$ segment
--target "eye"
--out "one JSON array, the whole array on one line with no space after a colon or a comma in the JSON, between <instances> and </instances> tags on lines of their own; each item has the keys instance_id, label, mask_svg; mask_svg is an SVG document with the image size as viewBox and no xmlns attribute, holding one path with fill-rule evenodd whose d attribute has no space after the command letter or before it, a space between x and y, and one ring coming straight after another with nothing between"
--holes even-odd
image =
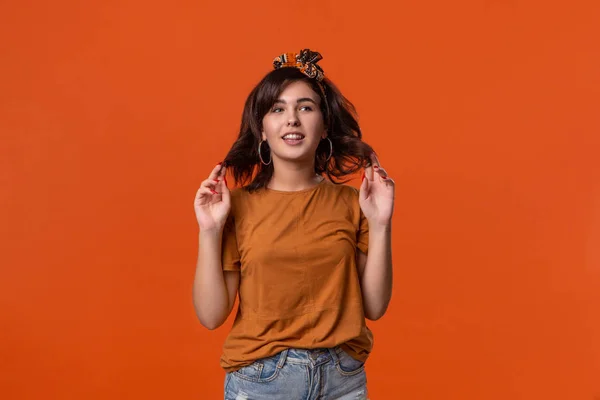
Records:
<instances>
[{"instance_id":1,"label":"eye","mask_svg":"<svg viewBox=\"0 0 600 400\"><path fill-rule=\"evenodd\" d=\"M276 108L274 108L270 111L277 114L278 110L283 110L282 108L278 107ZM313 111L313 108L310 106L302 106L301 109L307 108L306 109L309 111Z\"/></svg>"}]
</instances>

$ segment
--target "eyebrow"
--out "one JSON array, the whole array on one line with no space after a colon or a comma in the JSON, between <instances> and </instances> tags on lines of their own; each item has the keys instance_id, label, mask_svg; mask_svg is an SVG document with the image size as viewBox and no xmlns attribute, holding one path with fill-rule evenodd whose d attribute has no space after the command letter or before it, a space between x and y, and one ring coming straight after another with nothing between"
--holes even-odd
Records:
<instances>
[{"instance_id":1,"label":"eyebrow","mask_svg":"<svg viewBox=\"0 0 600 400\"><path fill-rule=\"evenodd\" d=\"M313 99L305 97L306 98L299 98L296 103L298 104L299 103L304 101L308 101L313 103L313 104L317 105L315 101ZM286 101L282 99L277 99L273 104L280 103L286 104Z\"/></svg>"}]
</instances>

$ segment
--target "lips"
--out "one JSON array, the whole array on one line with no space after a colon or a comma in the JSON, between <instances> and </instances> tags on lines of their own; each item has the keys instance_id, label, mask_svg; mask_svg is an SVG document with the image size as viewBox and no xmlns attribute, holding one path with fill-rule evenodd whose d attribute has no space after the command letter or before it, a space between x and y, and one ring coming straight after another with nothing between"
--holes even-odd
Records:
<instances>
[{"instance_id":1,"label":"lips","mask_svg":"<svg viewBox=\"0 0 600 400\"><path fill-rule=\"evenodd\" d=\"M302 133L298 132L290 132L281 137L283 138L281 139L288 140L299 140L304 139L305 136Z\"/></svg>"},{"instance_id":2,"label":"lips","mask_svg":"<svg viewBox=\"0 0 600 400\"><path fill-rule=\"evenodd\" d=\"M298 132L291 132L286 134L282 137L282 138L286 144L291 145L297 145L301 143L304 139L306 137L302 134Z\"/></svg>"}]
</instances>

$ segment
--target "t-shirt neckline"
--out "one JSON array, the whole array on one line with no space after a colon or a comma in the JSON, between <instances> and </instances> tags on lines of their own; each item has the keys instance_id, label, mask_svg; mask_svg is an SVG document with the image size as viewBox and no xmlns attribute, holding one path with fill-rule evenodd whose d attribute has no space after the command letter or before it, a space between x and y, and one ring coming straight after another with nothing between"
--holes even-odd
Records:
<instances>
[{"instance_id":1,"label":"t-shirt neckline","mask_svg":"<svg viewBox=\"0 0 600 400\"><path fill-rule=\"evenodd\" d=\"M273 189L266 187L265 188L266 191L272 193L285 194L290 195L304 193L309 192L315 190L321 186L327 180L324 176L323 178L319 183L312 187L300 190L292 191L285 191Z\"/></svg>"}]
</instances>

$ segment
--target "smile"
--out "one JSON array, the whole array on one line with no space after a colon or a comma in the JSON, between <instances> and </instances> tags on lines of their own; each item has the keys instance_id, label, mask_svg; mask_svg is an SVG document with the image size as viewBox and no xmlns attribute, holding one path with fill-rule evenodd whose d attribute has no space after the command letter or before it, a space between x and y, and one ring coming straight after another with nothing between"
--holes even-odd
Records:
<instances>
[{"instance_id":1,"label":"smile","mask_svg":"<svg viewBox=\"0 0 600 400\"><path fill-rule=\"evenodd\" d=\"M285 135L282 138L286 144L291 145L297 145L301 143L305 137L305 136L299 133L289 133Z\"/></svg>"}]
</instances>

